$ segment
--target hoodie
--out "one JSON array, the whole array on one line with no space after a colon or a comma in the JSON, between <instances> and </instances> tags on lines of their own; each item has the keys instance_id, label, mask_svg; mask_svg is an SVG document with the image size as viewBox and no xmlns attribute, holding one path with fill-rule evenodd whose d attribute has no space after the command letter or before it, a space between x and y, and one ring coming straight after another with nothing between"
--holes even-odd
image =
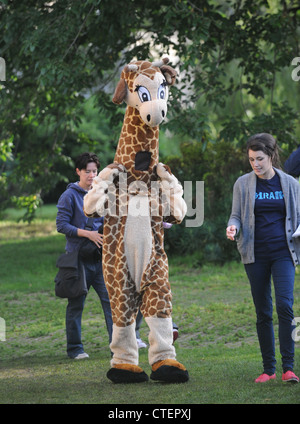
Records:
<instances>
[{"instance_id":1,"label":"hoodie","mask_svg":"<svg viewBox=\"0 0 300 424\"><path fill-rule=\"evenodd\" d=\"M296 151L292 152L288 159L286 161L284 165L285 171L289 174L295 177L295 178L299 178L300 176L300 145L299 145Z\"/></svg>"},{"instance_id":2,"label":"hoodie","mask_svg":"<svg viewBox=\"0 0 300 424\"><path fill-rule=\"evenodd\" d=\"M64 193L59 198L57 206L58 211L56 219L56 223L57 231L66 235L66 251L71 252L78 249L83 239L77 235L77 228L83 229L86 227L88 220L83 211L83 199L87 191L80 187L79 182L74 183L70 183ZM99 218L94 218L92 231L98 231L99 227L103 224L103 217Z\"/></svg>"}]
</instances>

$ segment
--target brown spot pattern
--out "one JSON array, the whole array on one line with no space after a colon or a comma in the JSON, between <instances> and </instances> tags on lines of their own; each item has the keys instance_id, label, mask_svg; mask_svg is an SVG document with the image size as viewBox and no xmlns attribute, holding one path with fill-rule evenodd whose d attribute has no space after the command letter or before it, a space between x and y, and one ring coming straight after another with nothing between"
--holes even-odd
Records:
<instances>
[{"instance_id":1,"label":"brown spot pattern","mask_svg":"<svg viewBox=\"0 0 300 424\"><path fill-rule=\"evenodd\" d=\"M163 243L164 236L163 223L163 203L162 198L157 205L157 197L151 199L151 181L157 181L156 168L158 161L158 141L159 131L158 127L151 128L143 122L137 109L127 106L118 145L113 163L125 165L127 173L127 186L136 180L145 182L148 188L149 206L159 211L159 216L151 216L152 242L152 254L149 263L142 276L140 294L136 290L135 285L131 278L126 261L124 245L124 236L126 221L126 216L118 216L120 208L126 206L128 199L126 194L122 199L118 194L118 186L116 182L117 190L116 206L117 216L106 215L104 223L103 266L104 277L110 299L114 325L121 327L127 326L133 323L139 308L145 317L158 317L163 318L170 317L172 309L172 298L168 275L168 262ZM156 72L161 72L158 67L153 67L151 63L146 61L134 62L139 68L137 72L126 72L125 67L120 78L125 80L130 91L135 90L134 81L137 75L142 74L153 80ZM148 151L152 153L150 165L148 171L135 171L135 154L140 151Z\"/></svg>"}]
</instances>

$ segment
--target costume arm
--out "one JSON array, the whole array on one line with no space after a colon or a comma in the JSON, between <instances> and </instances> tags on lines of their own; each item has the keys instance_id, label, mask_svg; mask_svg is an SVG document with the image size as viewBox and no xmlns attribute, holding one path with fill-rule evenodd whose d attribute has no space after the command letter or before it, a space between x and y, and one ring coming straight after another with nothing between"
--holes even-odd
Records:
<instances>
[{"instance_id":1,"label":"costume arm","mask_svg":"<svg viewBox=\"0 0 300 424\"><path fill-rule=\"evenodd\" d=\"M93 186L91 190L85 195L84 200L84 213L89 217L104 216L106 213L107 202L109 197L108 193L109 189L114 183L114 179L118 176L120 172L125 172L125 168L121 165L115 164L116 163L109 165L101 171L97 177L93 181Z\"/></svg>"},{"instance_id":2,"label":"costume arm","mask_svg":"<svg viewBox=\"0 0 300 424\"><path fill-rule=\"evenodd\" d=\"M162 196L165 200L163 200L164 209L163 214L164 221L170 223L181 223L185 216L187 211L187 206L183 198L183 189L177 178L172 174L169 167L161 163L159 163L156 170L157 174L161 180L161 184Z\"/></svg>"}]
</instances>

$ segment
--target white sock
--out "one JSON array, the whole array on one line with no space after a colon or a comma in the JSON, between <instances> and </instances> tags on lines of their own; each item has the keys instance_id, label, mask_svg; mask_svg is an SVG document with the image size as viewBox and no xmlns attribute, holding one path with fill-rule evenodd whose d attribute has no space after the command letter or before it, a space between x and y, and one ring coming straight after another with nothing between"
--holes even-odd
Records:
<instances>
[{"instance_id":1,"label":"white sock","mask_svg":"<svg viewBox=\"0 0 300 424\"><path fill-rule=\"evenodd\" d=\"M166 359L176 359L176 354L175 349L173 345L173 335L172 318L168 318L147 317L145 320L150 329L149 338L149 345L150 345L148 353L149 361L150 365L153 365L155 362Z\"/></svg>"},{"instance_id":2,"label":"white sock","mask_svg":"<svg viewBox=\"0 0 300 424\"><path fill-rule=\"evenodd\" d=\"M111 362L111 366L114 366L116 364L127 364L138 365L138 347L136 339L136 335L135 331L136 325L135 320L134 323L128 326L124 327L119 327L114 324L113 327L112 341L110 345L111 350L114 354Z\"/></svg>"}]
</instances>

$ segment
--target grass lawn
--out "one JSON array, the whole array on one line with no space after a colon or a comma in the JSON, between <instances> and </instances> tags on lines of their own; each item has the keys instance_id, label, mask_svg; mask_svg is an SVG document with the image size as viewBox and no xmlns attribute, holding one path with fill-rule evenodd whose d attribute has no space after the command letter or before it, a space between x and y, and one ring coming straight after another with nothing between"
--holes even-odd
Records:
<instances>
[{"instance_id":1,"label":"grass lawn","mask_svg":"<svg viewBox=\"0 0 300 424\"><path fill-rule=\"evenodd\" d=\"M190 381L183 385L166 385L151 381L137 385L114 385L105 377L109 367L110 355L103 315L98 298L92 289L88 295L84 309L82 335L85 350L90 356L89 360L75 361L66 357L65 322L66 301L55 297L53 280L56 273L55 261L64 248L64 237L55 232L55 208L47 206L30 226L16 221L17 217L8 215L0 224L1 273L0 294L0 316L6 325L5 340L0 340L0 404L102 404L119 405L136 404L185 405L212 404L300 404L300 385L289 385L281 383L281 370L277 336L277 380L261 385L254 384L254 379L262 370L261 358L255 330L255 316L248 283L242 265L238 263L229 263L223 266L208 264L200 268L193 268L188 258L170 258L170 278L173 294L173 319L179 327L179 337L175 343L178 360L185 364L190 374ZM300 317L300 275L297 271L295 287L295 316ZM150 376L147 349L140 349L140 364ZM300 375L300 342L296 342L295 373ZM144 322L141 331L142 338L147 341L147 327ZM275 310L274 321L277 334L277 318Z\"/></svg>"}]
</instances>

